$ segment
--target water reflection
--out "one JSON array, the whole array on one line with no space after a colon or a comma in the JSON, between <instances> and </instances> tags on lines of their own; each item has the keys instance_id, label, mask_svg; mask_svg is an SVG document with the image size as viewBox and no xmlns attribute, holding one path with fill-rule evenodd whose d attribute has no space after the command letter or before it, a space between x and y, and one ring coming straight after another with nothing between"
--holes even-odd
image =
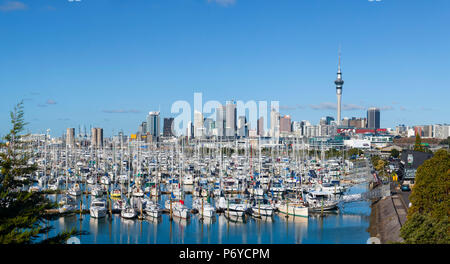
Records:
<instances>
[{"instance_id":1,"label":"water reflection","mask_svg":"<svg viewBox=\"0 0 450 264\"><path fill-rule=\"evenodd\" d=\"M165 214L157 218L147 217L143 220L133 219L124 219L118 214L98 219L90 218L89 214L82 215L81 221L78 213L59 218L49 223L56 229L51 231L53 235L57 232L70 229L74 227L89 232L89 234L81 237L81 242L86 244L95 243L145 243L149 244L168 243L271 243L365 243L369 236L366 230L369 224L370 202L355 202L346 205L337 213L314 214L307 218L290 216L286 218L284 214L276 214L272 217L255 218L247 215L243 217L227 216L226 213L218 214L212 218L202 218L197 214L193 214L188 220L175 217L170 222L169 215ZM83 207L90 204L91 195L77 197L77 202L82 202ZM191 204L192 199L191 195L186 195L185 200L187 205ZM166 194L158 201L161 205L168 198ZM49 199L60 200L61 196L49 195ZM366 188L359 187L361 192Z\"/></svg>"}]
</instances>

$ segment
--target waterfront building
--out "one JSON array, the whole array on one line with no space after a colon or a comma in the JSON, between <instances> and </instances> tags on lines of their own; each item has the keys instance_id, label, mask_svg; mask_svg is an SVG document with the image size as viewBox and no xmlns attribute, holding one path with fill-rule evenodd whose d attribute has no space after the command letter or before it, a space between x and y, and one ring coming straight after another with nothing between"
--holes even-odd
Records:
<instances>
[{"instance_id":1,"label":"waterfront building","mask_svg":"<svg viewBox=\"0 0 450 264\"><path fill-rule=\"evenodd\" d=\"M376 129L380 128L380 109L375 107L372 107L367 110L367 128Z\"/></svg>"},{"instance_id":2,"label":"waterfront building","mask_svg":"<svg viewBox=\"0 0 450 264\"><path fill-rule=\"evenodd\" d=\"M67 128L66 137L66 145L72 147L76 146L75 145L75 128Z\"/></svg>"},{"instance_id":3,"label":"waterfront building","mask_svg":"<svg viewBox=\"0 0 450 264\"><path fill-rule=\"evenodd\" d=\"M371 144L370 140L366 139L361 139L354 138L350 139L344 140L344 146L348 147L349 148L369 149L370 149L371 145Z\"/></svg>"},{"instance_id":4,"label":"waterfront building","mask_svg":"<svg viewBox=\"0 0 450 264\"><path fill-rule=\"evenodd\" d=\"M160 113L159 111L155 111L153 112L149 112L148 116L147 117L147 132L151 135L152 139L152 141L157 141L160 135Z\"/></svg>"}]
</instances>

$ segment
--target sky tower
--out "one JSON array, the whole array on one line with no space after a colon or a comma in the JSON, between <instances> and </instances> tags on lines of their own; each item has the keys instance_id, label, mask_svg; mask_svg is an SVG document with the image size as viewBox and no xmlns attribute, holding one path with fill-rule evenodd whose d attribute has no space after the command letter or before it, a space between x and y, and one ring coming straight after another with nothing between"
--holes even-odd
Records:
<instances>
[{"instance_id":1,"label":"sky tower","mask_svg":"<svg viewBox=\"0 0 450 264\"><path fill-rule=\"evenodd\" d=\"M342 79L341 67L340 62L341 58L340 51L339 52L339 62L338 67L337 78L335 81L336 88L337 102L337 125L340 126L341 124L341 103L342 87L344 83L344 82Z\"/></svg>"}]
</instances>

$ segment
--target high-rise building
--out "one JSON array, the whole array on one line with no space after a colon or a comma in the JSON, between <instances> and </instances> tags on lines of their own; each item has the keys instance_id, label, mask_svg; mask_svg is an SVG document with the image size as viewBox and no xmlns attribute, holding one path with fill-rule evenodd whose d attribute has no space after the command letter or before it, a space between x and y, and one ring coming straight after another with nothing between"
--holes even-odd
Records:
<instances>
[{"instance_id":1,"label":"high-rise building","mask_svg":"<svg viewBox=\"0 0 450 264\"><path fill-rule=\"evenodd\" d=\"M186 134L189 139L194 137L194 126L192 122L190 120L188 123Z\"/></svg>"},{"instance_id":2,"label":"high-rise building","mask_svg":"<svg viewBox=\"0 0 450 264\"><path fill-rule=\"evenodd\" d=\"M160 113L159 111L155 111L153 112L149 112L149 114L147 117L147 132L152 136L152 140L155 141L159 138L160 134Z\"/></svg>"},{"instance_id":3,"label":"high-rise building","mask_svg":"<svg viewBox=\"0 0 450 264\"><path fill-rule=\"evenodd\" d=\"M75 128L67 128L66 137L66 145L71 146L69 147L74 147L75 145Z\"/></svg>"},{"instance_id":4,"label":"high-rise building","mask_svg":"<svg viewBox=\"0 0 450 264\"><path fill-rule=\"evenodd\" d=\"M325 117L326 121L326 125L331 125L331 122L335 120L334 118L330 116L327 116Z\"/></svg>"},{"instance_id":5,"label":"high-rise building","mask_svg":"<svg viewBox=\"0 0 450 264\"><path fill-rule=\"evenodd\" d=\"M91 131L91 145L94 147L98 146L97 145L97 130L96 128L92 128Z\"/></svg>"},{"instance_id":6,"label":"high-rise building","mask_svg":"<svg viewBox=\"0 0 450 264\"><path fill-rule=\"evenodd\" d=\"M220 139L221 138L225 136L226 120L226 107L224 106L219 106L216 110L216 120L215 124L217 131L217 135Z\"/></svg>"},{"instance_id":7,"label":"high-rise building","mask_svg":"<svg viewBox=\"0 0 450 264\"><path fill-rule=\"evenodd\" d=\"M205 118L203 124L204 124L205 132L204 136L209 137L213 135L213 131L215 128L215 123L213 119L211 118Z\"/></svg>"},{"instance_id":8,"label":"high-rise building","mask_svg":"<svg viewBox=\"0 0 450 264\"><path fill-rule=\"evenodd\" d=\"M204 130L203 117L202 113L196 110L194 112L194 137L197 138L203 137L204 133Z\"/></svg>"},{"instance_id":9,"label":"high-rise building","mask_svg":"<svg viewBox=\"0 0 450 264\"><path fill-rule=\"evenodd\" d=\"M294 132L296 136L301 136L303 135L302 130L302 123L298 121L293 121L292 124L292 132Z\"/></svg>"},{"instance_id":10,"label":"high-rise building","mask_svg":"<svg viewBox=\"0 0 450 264\"><path fill-rule=\"evenodd\" d=\"M366 122L367 124L367 119L365 118L361 118L351 117L353 118L349 119L349 127L360 128L365 128L367 127Z\"/></svg>"},{"instance_id":11,"label":"high-rise building","mask_svg":"<svg viewBox=\"0 0 450 264\"><path fill-rule=\"evenodd\" d=\"M437 125L433 125L433 136L434 138L443 139L447 139L450 135L450 125L446 124L435 124Z\"/></svg>"},{"instance_id":12,"label":"high-rise building","mask_svg":"<svg viewBox=\"0 0 450 264\"><path fill-rule=\"evenodd\" d=\"M344 82L342 78L341 68L340 57L341 59L340 52L339 53L339 60L338 67L337 78L335 81L336 88L337 102L337 125L340 126L341 124L341 103L342 89Z\"/></svg>"},{"instance_id":13,"label":"high-rise building","mask_svg":"<svg viewBox=\"0 0 450 264\"><path fill-rule=\"evenodd\" d=\"M91 145L94 147L103 147L103 128L92 128L91 131Z\"/></svg>"},{"instance_id":14,"label":"high-rise building","mask_svg":"<svg viewBox=\"0 0 450 264\"><path fill-rule=\"evenodd\" d=\"M367 110L367 128L373 129L377 129L380 128L380 112L379 108L372 107Z\"/></svg>"},{"instance_id":15,"label":"high-rise building","mask_svg":"<svg viewBox=\"0 0 450 264\"><path fill-rule=\"evenodd\" d=\"M433 136L433 126L431 125L424 125L423 128L423 137L426 138L432 138Z\"/></svg>"},{"instance_id":16,"label":"high-rise building","mask_svg":"<svg viewBox=\"0 0 450 264\"><path fill-rule=\"evenodd\" d=\"M164 118L163 125L163 136L166 137L172 137L176 134L174 134L174 130L173 126L174 118Z\"/></svg>"},{"instance_id":17,"label":"high-rise building","mask_svg":"<svg viewBox=\"0 0 450 264\"><path fill-rule=\"evenodd\" d=\"M265 136L264 135L264 117L261 116L258 120L257 123L257 135L261 137Z\"/></svg>"},{"instance_id":18,"label":"high-rise building","mask_svg":"<svg viewBox=\"0 0 450 264\"><path fill-rule=\"evenodd\" d=\"M242 138L243 137L247 137L248 132L247 125L246 117L244 116L239 116L237 128L237 135Z\"/></svg>"},{"instance_id":19,"label":"high-rise building","mask_svg":"<svg viewBox=\"0 0 450 264\"><path fill-rule=\"evenodd\" d=\"M226 127L224 128L226 128L225 132L227 137L234 137L236 136L237 124L236 125L237 113L236 104L232 102L227 102L226 107L226 123L225 121Z\"/></svg>"},{"instance_id":20,"label":"high-rise building","mask_svg":"<svg viewBox=\"0 0 450 264\"><path fill-rule=\"evenodd\" d=\"M279 124L280 118L280 113L278 112L274 109L272 109L271 112L271 121L270 119L271 125L271 135L269 136L273 137L278 138L280 134L280 122Z\"/></svg>"},{"instance_id":21,"label":"high-rise building","mask_svg":"<svg viewBox=\"0 0 450 264\"><path fill-rule=\"evenodd\" d=\"M280 132L288 133L291 132L291 117L288 115L286 115L280 118Z\"/></svg>"},{"instance_id":22,"label":"high-rise building","mask_svg":"<svg viewBox=\"0 0 450 264\"><path fill-rule=\"evenodd\" d=\"M350 127L350 119L348 117L344 117L341 122L340 125L340 126L345 127Z\"/></svg>"}]
</instances>

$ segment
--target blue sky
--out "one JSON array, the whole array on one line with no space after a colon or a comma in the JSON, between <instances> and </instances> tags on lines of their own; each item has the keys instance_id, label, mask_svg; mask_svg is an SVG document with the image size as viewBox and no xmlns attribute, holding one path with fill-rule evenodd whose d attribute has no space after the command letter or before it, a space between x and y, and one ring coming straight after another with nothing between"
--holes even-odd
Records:
<instances>
[{"instance_id":1,"label":"blue sky","mask_svg":"<svg viewBox=\"0 0 450 264\"><path fill-rule=\"evenodd\" d=\"M342 45L343 97L343 117L364 117L369 106L381 107L381 126L392 127L398 124L414 125L419 124L450 123L449 99L450 95L450 0L383 0L379 2L364 0L85 0L76 3L65 0L0 0L0 136L9 130L9 112L18 101L23 99L25 103L25 115L30 132L43 132L49 127L53 136L61 136L67 128L82 125L103 127L107 136L122 129L126 133L134 133L149 111L161 109L161 117L176 116L170 113L170 107L177 99L193 102L194 92L203 92L203 100L279 100L281 114L290 114L293 120L309 120L316 124L323 115L336 116L335 106L336 98L334 82L336 77L338 46Z\"/></svg>"}]
</instances>

